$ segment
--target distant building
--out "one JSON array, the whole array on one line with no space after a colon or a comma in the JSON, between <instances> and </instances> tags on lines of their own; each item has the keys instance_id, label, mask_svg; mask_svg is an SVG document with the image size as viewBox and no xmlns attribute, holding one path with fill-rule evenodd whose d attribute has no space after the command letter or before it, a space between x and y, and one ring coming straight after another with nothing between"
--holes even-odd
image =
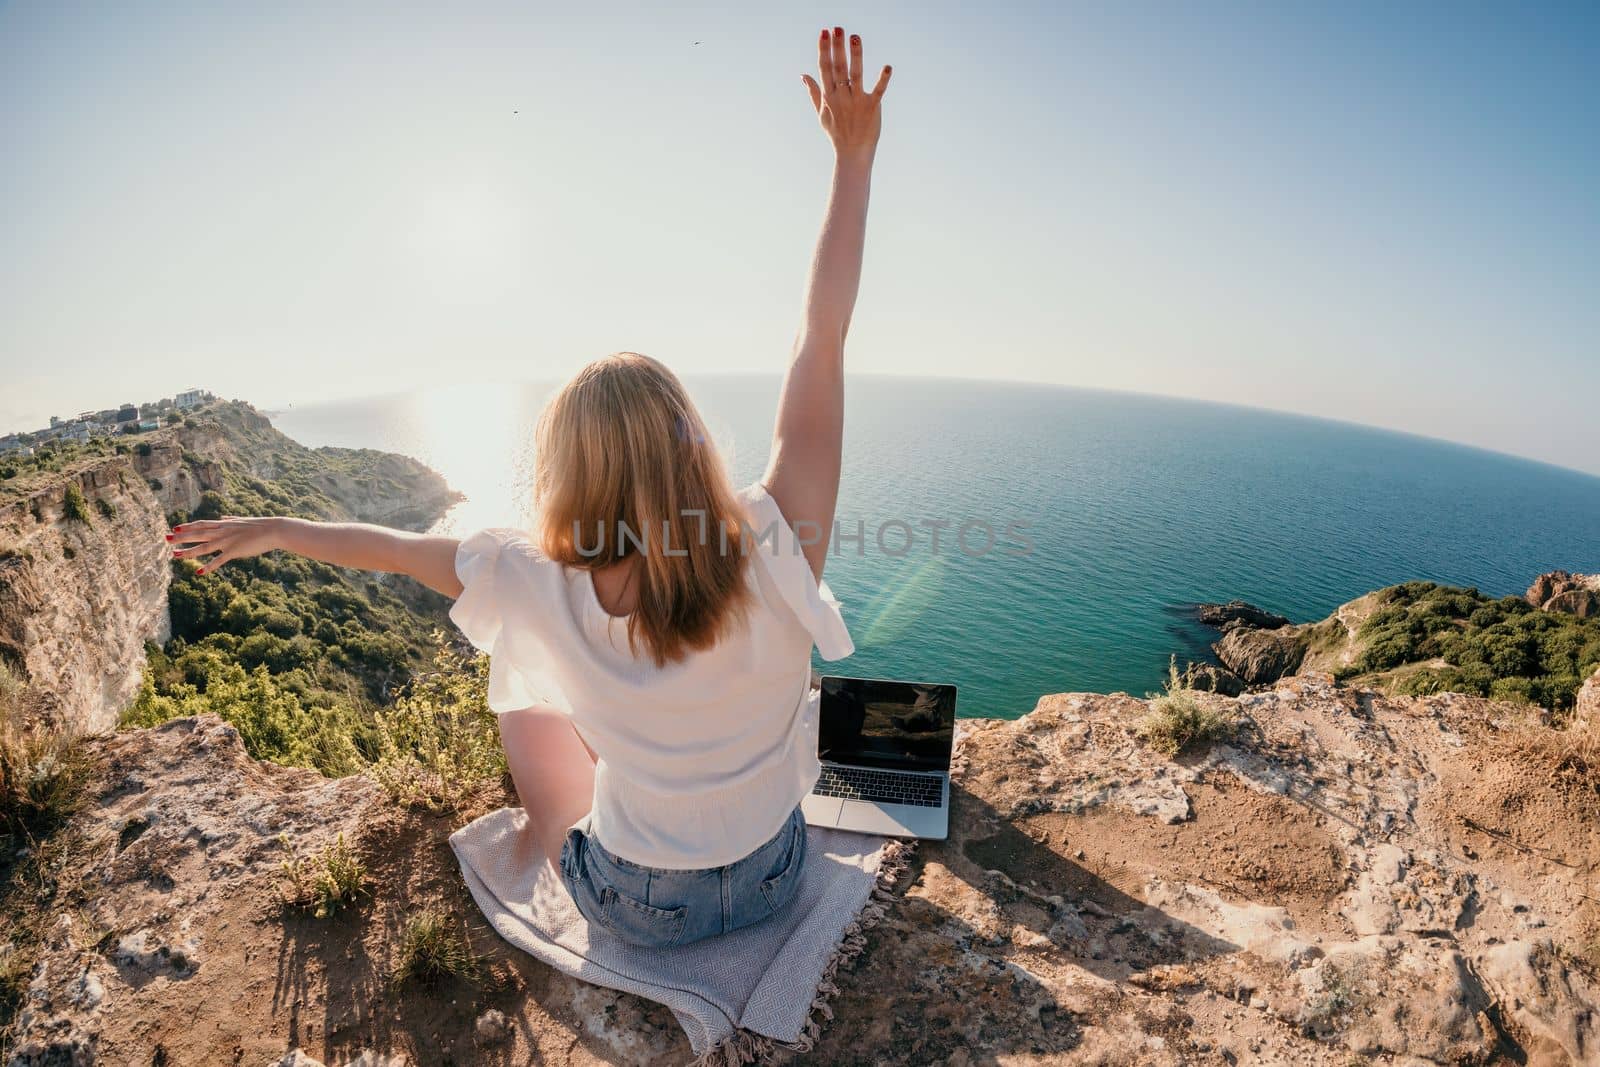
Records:
<instances>
[{"instance_id":1,"label":"distant building","mask_svg":"<svg viewBox=\"0 0 1600 1067\"><path fill-rule=\"evenodd\" d=\"M151 418L145 418L140 420L137 425L137 429L141 432L145 432L155 430L160 427L159 419L153 417Z\"/></svg>"},{"instance_id":2,"label":"distant building","mask_svg":"<svg viewBox=\"0 0 1600 1067\"><path fill-rule=\"evenodd\" d=\"M177 393L174 402L181 411L201 406L205 401L205 391L200 389L190 389Z\"/></svg>"},{"instance_id":3,"label":"distant building","mask_svg":"<svg viewBox=\"0 0 1600 1067\"><path fill-rule=\"evenodd\" d=\"M93 422L97 417L97 413L93 411L87 411L79 413L76 417L75 421L82 422Z\"/></svg>"},{"instance_id":4,"label":"distant building","mask_svg":"<svg viewBox=\"0 0 1600 1067\"><path fill-rule=\"evenodd\" d=\"M66 425L62 428L59 435L62 440L72 441L87 442L90 438L89 426L82 422L75 422Z\"/></svg>"},{"instance_id":5,"label":"distant building","mask_svg":"<svg viewBox=\"0 0 1600 1067\"><path fill-rule=\"evenodd\" d=\"M63 425L63 420L56 416L52 415L49 421L49 427L53 429Z\"/></svg>"},{"instance_id":6,"label":"distant building","mask_svg":"<svg viewBox=\"0 0 1600 1067\"><path fill-rule=\"evenodd\" d=\"M137 406L130 404L126 404L121 407L116 414L115 421L120 424L137 421L139 417L139 412Z\"/></svg>"},{"instance_id":7,"label":"distant building","mask_svg":"<svg viewBox=\"0 0 1600 1067\"><path fill-rule=\"evenodd\" d=\"M0 454L18 451L26 447L19 437L14 433L0 436Z\"/></svg>"}]
</instances>

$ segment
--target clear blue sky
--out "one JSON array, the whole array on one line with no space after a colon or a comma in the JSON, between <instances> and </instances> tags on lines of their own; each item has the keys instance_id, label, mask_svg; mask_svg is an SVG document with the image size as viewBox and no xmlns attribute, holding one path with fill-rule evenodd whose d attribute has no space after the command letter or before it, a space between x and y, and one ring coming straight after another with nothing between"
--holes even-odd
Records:
<instances>
[{"instance_id":1,"label":"clear blue sky","mask_svg":"<svg viewBox=\"0 0 1600 1067\"><path fill-rule=\"evenodd\" d=\"M391 391L443 380L549 379L612 349L646 350L684 371L779 370L791 340L830 161L798 76L813 67L816 30L839 21L866 38L869 67L894 63L850 362L857 371L1024 379L1228 400L1400 428L1600 472L1600 4L1289 4L791 5L764 15L747 6L608 5L605 14L538 5L9 3L0 11L0 429L197 385L268 405Z\"/></svg>"}]
</instances>

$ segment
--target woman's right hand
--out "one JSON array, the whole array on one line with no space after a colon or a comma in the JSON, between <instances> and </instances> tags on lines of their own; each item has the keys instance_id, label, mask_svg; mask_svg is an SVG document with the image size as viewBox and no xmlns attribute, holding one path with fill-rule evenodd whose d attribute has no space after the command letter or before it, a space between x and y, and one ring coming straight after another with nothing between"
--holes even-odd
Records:
<instances>
[{"instance_id":1,"label":"woman's right hand","mask_svg":"<svg viewBox=\"0 0 1600 1067\"><path fill-rule=\"evenodd\" d=\"M213 556L198 567L196 574L210 574L229 561L259 555L280 547L278 537L281 521L276 517L242 517L224 516L217 520L202 520L176 525L165 539L174 544L173 559L190 559L201 556Z\"/></svg>"},{"instance_id":2,"label":"woman's right hand","mask_svg":"<svg viewBox=\"0 0 1600 1067\"><path fill-rule=\"evenodd\" d=\"M818 79L802 75L822 127L839 155L854 154L872 155L878 142L881 124L881 101L890 80L891 66L884 66L872 91L867 91L863 82L862 42L859 35L850 35L847 46L843 27L834 27L832 31L822 30L818 42Z\"/></svg>"}]
</instances>

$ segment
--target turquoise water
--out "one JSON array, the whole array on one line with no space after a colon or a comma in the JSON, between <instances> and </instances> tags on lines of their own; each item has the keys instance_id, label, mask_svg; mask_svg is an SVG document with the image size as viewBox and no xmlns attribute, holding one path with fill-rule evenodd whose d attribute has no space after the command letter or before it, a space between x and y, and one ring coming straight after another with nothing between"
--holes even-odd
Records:
<instances>
[{"instance_id":1,"label":"turquoise water","mask_svg":"<svg viewBox=\"0 0 1600 1067\"><path fill-rule=\"evenodd\" d=\"M858 651L825 671L956 683L961 714L1013 717L1030 710L1041 694L1070 690L1146 692L1160 686L1169 653L1198 658L1214 634L1192 621L1193 603L1240 597L1298 620L1321 618L1337 605L1374 588L1414 578L1475 586L1493 595L1519 594L1545 569L1600 571L1600 478L1478 450L1340 423L1190 401L1029 385L867 378L850 381L840 520L849 529L866 526L862 552L849 544L829 561L826 578L843 603ZM532 421L550 387L532 385L395 396L272 412L279 428L304 443L378 447L416 455L470 495L444 528L525 522ZM777 378L748 377L688 381L741 484L761 474L778 387ZM967 554L955 542L957 528L969 519L990 524L997 542L987 555ZM975 554L987 544L982 526L973 525L966 546ZM948 523L936 553L925 520ZM1027 553L1020 538L1005 537L1007 523L1026 524Z\"/></svg>"}]
</instances>

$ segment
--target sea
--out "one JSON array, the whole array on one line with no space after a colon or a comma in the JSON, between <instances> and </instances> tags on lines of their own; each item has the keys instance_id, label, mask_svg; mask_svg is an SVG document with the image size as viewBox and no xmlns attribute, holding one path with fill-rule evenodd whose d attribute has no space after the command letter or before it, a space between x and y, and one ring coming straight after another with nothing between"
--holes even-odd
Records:
<instances>
[{"instance_id":1,"label":"sea","mask_svg":"<svg viewBox=\"0 0 1600 1067\"><path fill-rule=\"evenodd\" d=\"M1051 692L1158 691L1170 658L1203 659L1216 635L1195 620L1196 604L1240 598L1299 621L1321 619L1339 604L1379 587L1415 579L1475 587L1490 595L1520 595L1541 571L1600 571L1600 477L1474 448L1339 422L1214 403L1050 386L953 380L861 377L848 382L844 460L836 541L824 577L841 604L857 650L846 660L816 663L823 673L955 683L961 716L1018 717ZM279 429L304 444L378 448L413 456L436 469L467 498L438 522L442 533L532 522L533 425L553 383L462 385L334 403L294 403L267 412ZM765 466L780 379L752 375L685 379L738 485L758 478Z\"/></svg>"}]
</instances>

